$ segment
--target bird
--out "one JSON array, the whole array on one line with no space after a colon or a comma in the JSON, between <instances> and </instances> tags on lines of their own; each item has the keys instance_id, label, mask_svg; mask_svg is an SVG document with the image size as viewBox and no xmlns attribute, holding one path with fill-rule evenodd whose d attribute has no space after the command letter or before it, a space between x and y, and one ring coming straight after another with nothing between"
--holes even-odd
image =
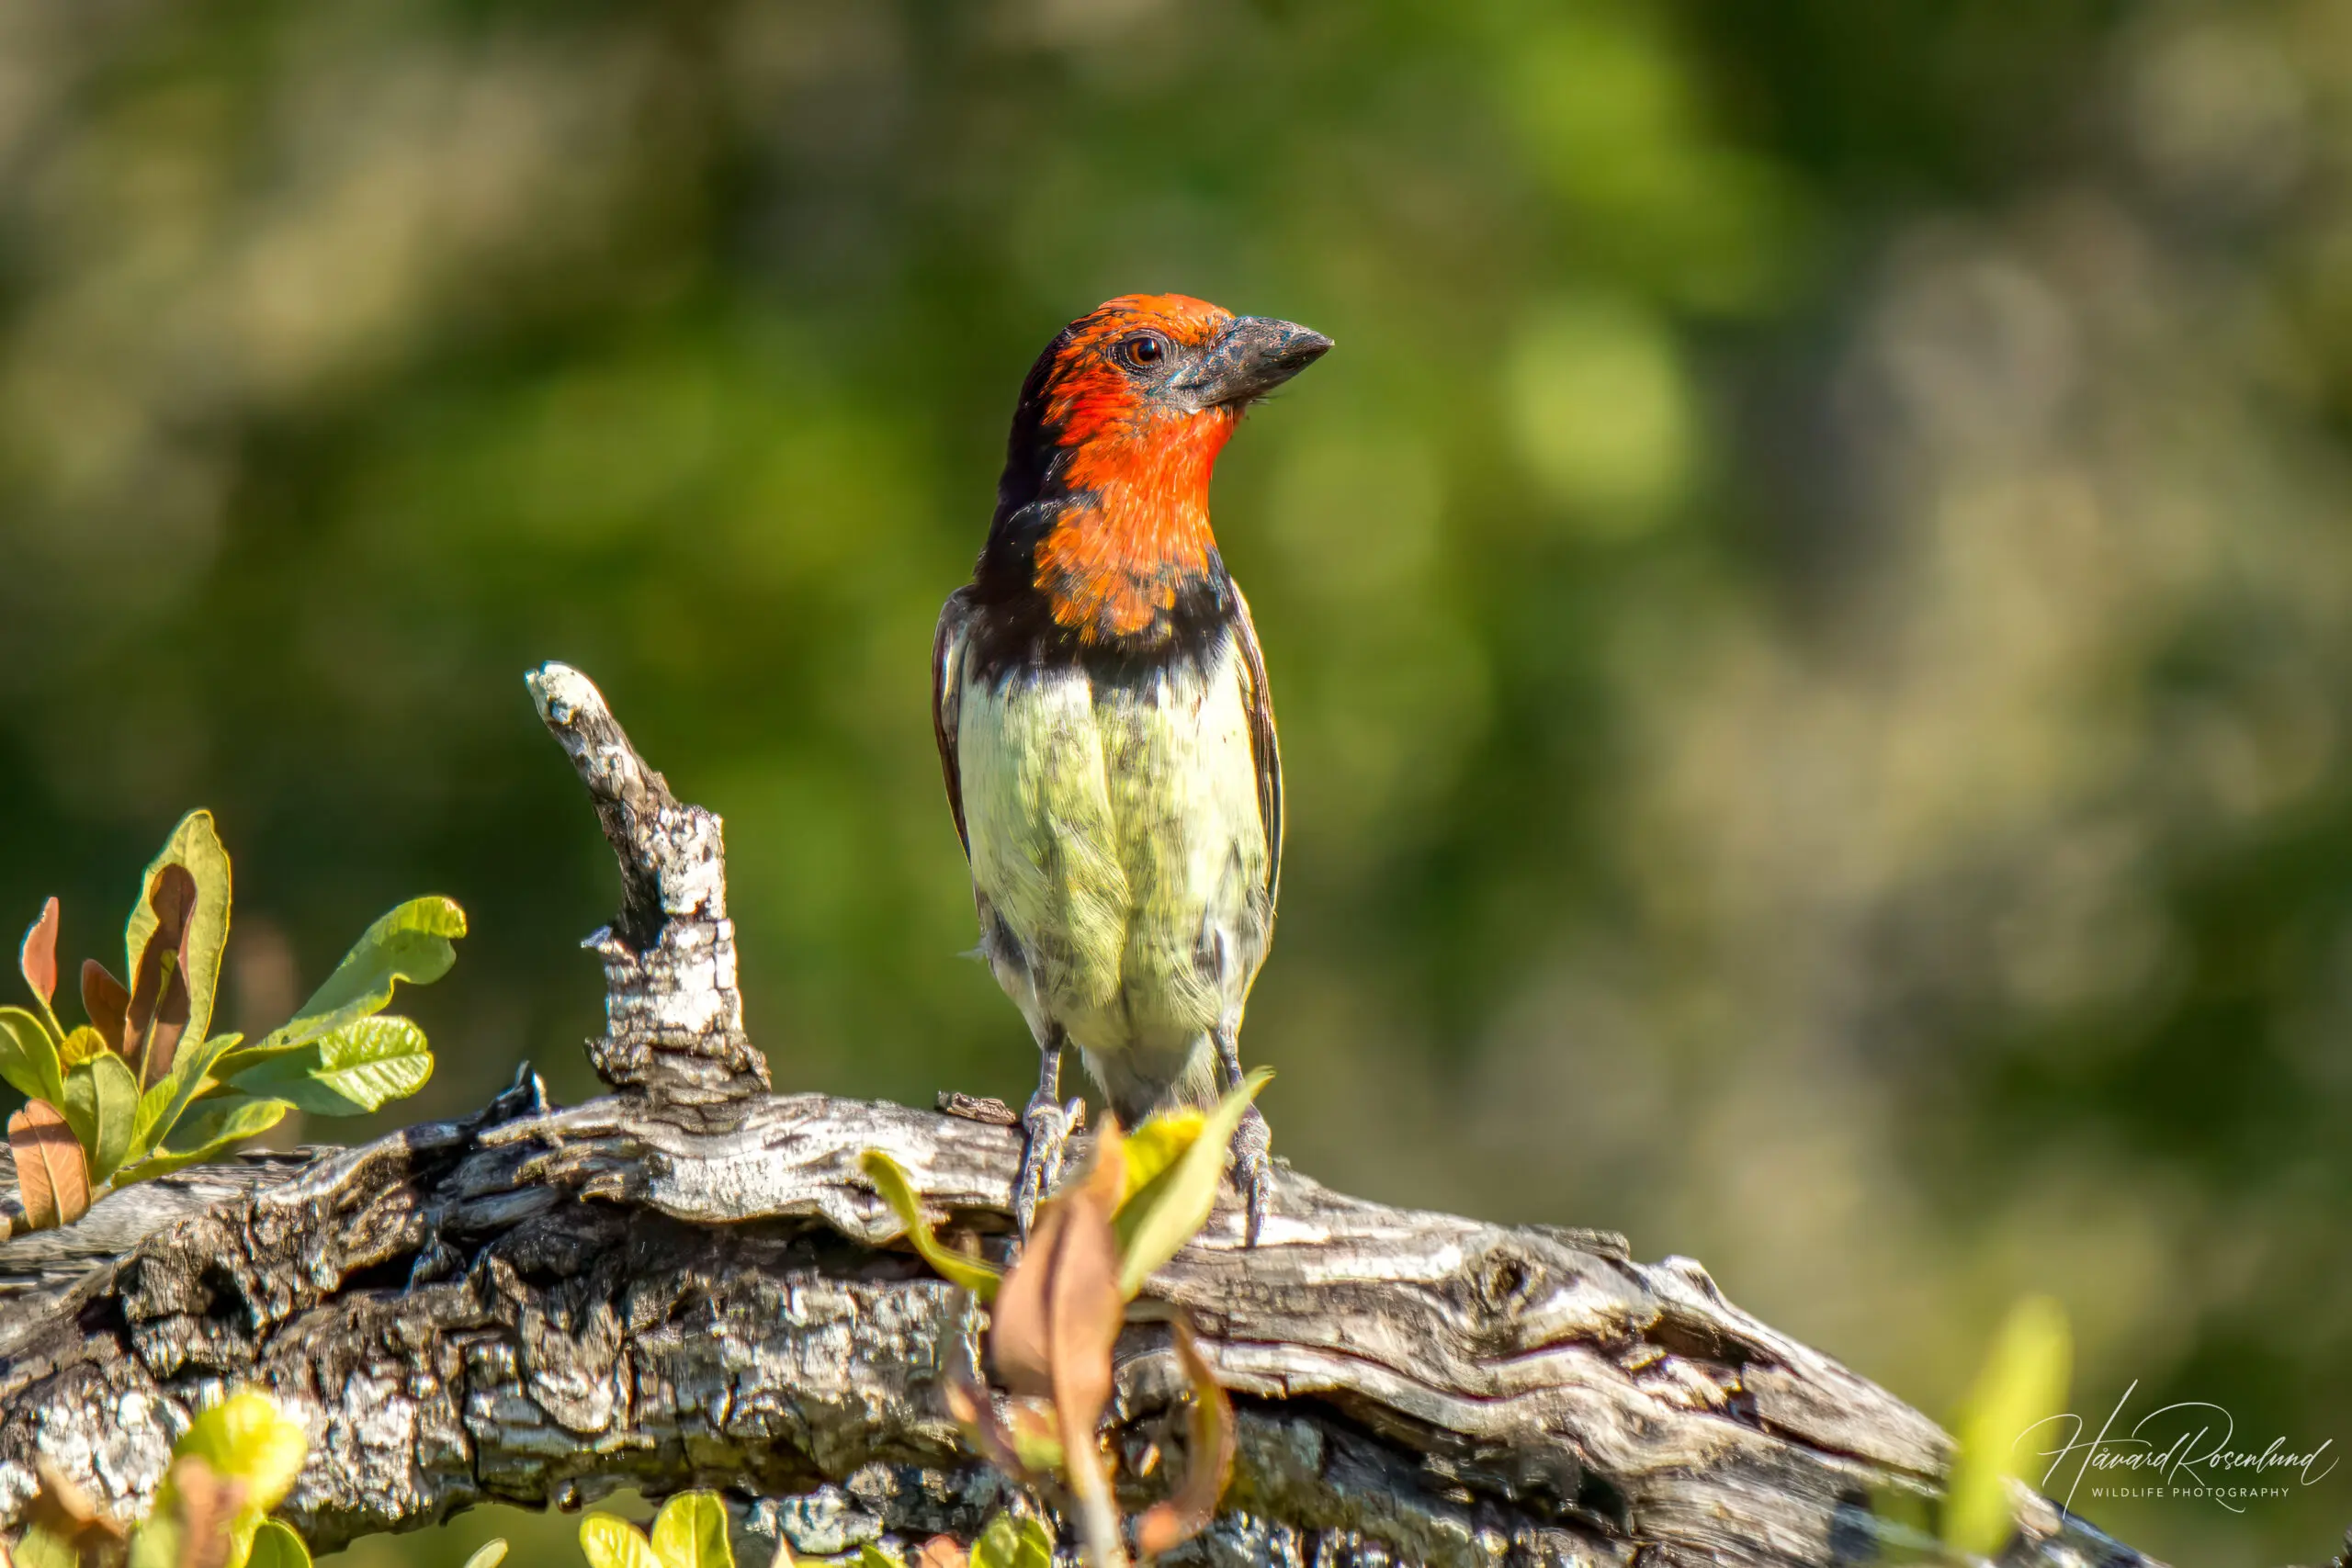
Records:
<instances>
[{"instance_id":1,"label":"bird","mask_svg":"<svg viewBox=\"0 0 2352 1568\"><path fill-rule=\"evenodd\" d=\"M969 582L947 597L933 649L933 718L948 801L969 868L984 958L1027 1022L1041 1055L1012 1206L1023 1235L1055 1180L1081 1102L1059 1099L1063 1054L1074 1044L1113 1113L1131 1128L1157 1111L1211 1105L1242 1082L1237 1035L1274 928L1284 825L1282 768L1266 666L1248 604L1222 560L1210 525L1208 496L1214 464L1247 410L1330 350L1331 339L1291 321L1233 313L1189 296L1132 294L1111 299L1065 326L1039 355L1019 392L991 523ZM1246 1200L1246 1240L1254 1247L1268 1213L1270 1130L1253 1105L1232 1137L1231 1171Z\"/></svg>"}]
</instances>

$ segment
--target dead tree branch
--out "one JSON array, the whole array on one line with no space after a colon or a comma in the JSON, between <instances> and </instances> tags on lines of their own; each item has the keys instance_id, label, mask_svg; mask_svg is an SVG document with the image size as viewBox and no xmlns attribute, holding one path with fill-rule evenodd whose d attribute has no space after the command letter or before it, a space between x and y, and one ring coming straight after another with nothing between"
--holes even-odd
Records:
<instances>
[{"instance_id":1,"label":"dead tree branch","mask_svg":"<svg viewBox=\"0 0 2352 1568\"><path fill-rule=\"evenodd\" d=\"M886 1149L958 1237L1001 1254L1020 1134L990 1122L812 1095L769 1096L764 1063L742 1032L718 819L671 796L578 672L550 665L531 679L541 713L586 782L623 869L624 912L594 942L608 976L608 1032L589 1048L614 1097L550 1110L530 1075L471 1119L414 1127L365 1147L270 1157L107 1198L78 1225L0 1247L0 1522L18 1517L43 1461L119 1509L143 1504L188 1413L231 1384L265 1385L303 1416L314 1450L287 1511L318 1547L433 1522L479 1501L571 1506L611 1489L718 1485L741 1500L749 1521L812 1554L944 1530L969 1538L1006 1489L961 1449L937 1390L973 1353L977 1309L893 1243L899 1227L856 1169L862 1150ZM1855 1563L1876 1556L1887 1534L1873 1499L1936 1492L1950 1446L1935 1425L1875 1386L1731 1305L1695 1262L1634 1263L1615 1238L1390 1209L1337 1195L1285 1169L1261 1246L1246 1250L1230 1210L1156 1277L1120 1347L1116 1439L1137 1497L1148 1493L1180 1379L1153 1303L1184 1307L1241 1409L1240 1457L1217 1524L1180 1555L1224 1564ZM2047 1565L2146 1562L2037 1497L2007 1561Z\"/></svg>"}]
</instances>

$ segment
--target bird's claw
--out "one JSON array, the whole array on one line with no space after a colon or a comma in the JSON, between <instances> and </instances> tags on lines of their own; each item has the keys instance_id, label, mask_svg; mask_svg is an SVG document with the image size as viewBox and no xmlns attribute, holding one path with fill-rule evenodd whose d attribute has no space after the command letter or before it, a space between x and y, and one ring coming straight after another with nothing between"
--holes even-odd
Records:
<instances>
[{"instance_id":1,"label":"bird's claw","mask_svg":"<svg viewBox=\"0 0 2352 1568\"><path fill-rule=\"evenodd\" d=\"M1067 1145L1080 1109L1078 1100L1062 1105L1047 1095L1034 1096L1023 1115L1026 1140L1023 1162L1014 1188L1013 1210L1019 1235L1025 1239L1031 1230L1036 1208L1057 1183Z\"/></svg>"},{"instance_id":2,"label":"bird's claw","mask_svg":"<svg viewBox=\"0 0 2352 1568\"><path fill-rule=\"evenodd\" d=\"M1246 1202L1245 1247L1255 1247L1269 1210L1271 1192L1270 1160L1271 1131L1263 1115L1253 1106L1247 1111L1233 1135L1230 1146L1233 1180Z\"/></svg>"}]
</instances>

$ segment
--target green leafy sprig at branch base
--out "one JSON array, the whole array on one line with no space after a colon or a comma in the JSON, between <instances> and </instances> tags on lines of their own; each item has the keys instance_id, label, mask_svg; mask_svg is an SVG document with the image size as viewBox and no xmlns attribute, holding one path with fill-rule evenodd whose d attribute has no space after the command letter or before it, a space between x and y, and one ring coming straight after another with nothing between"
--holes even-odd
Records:
<instances>
[{"instance_id":1,"label":"green leafy sprig at branch base","mask_svg":"<svg viewBox=\"0 0 2352 1568\"><path fill-rule=\"evenodd\" d=\"M238 1034L209 1033L231 919L231 864L208 811L186 816L145 874L126 929L126 981L93 959L82 964L79 993L88 1021L69 1030L57 1016L59 901L51 897L22 942L19 967L37 1006L0 1008L0 1077L28 1099L6 1123L24 1213L17 1228L40 1229L75 1222L102 1193L217 1156L297 1111L329 1116L360 1115L416 1091L430 1077L433 1060L423 1032L412 1020L383 1014L398 981L426 985L447 972L467 926L462 909L446 897L414 898L378 919L296 1015L251 1046Z\"/></svg>"}]
</instances>

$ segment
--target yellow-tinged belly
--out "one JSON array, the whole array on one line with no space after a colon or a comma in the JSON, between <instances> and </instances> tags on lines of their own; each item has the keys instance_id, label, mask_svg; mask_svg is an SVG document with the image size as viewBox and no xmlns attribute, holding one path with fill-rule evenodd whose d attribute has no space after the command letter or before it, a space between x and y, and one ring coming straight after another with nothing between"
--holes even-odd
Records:
<instances>
[{"instance_id":1,"label":"yellow-tinged belly","mask_svg":"<svg viewBox=\"0 0 2352 1568\"><path fill-rule=\"evenodd\" d=\"M958 763L976 890L1020 947L1021 975L999 974L1090 1052L1181 1050L1238 1009L1261 954L1272 913L1264 888L1267 852L1239 671L1229 643L1200 664L1179 659L1161 671L1099 681L1078 670L1020 671L965 686L959 709Z\"/></svg>"}]
</instances>

